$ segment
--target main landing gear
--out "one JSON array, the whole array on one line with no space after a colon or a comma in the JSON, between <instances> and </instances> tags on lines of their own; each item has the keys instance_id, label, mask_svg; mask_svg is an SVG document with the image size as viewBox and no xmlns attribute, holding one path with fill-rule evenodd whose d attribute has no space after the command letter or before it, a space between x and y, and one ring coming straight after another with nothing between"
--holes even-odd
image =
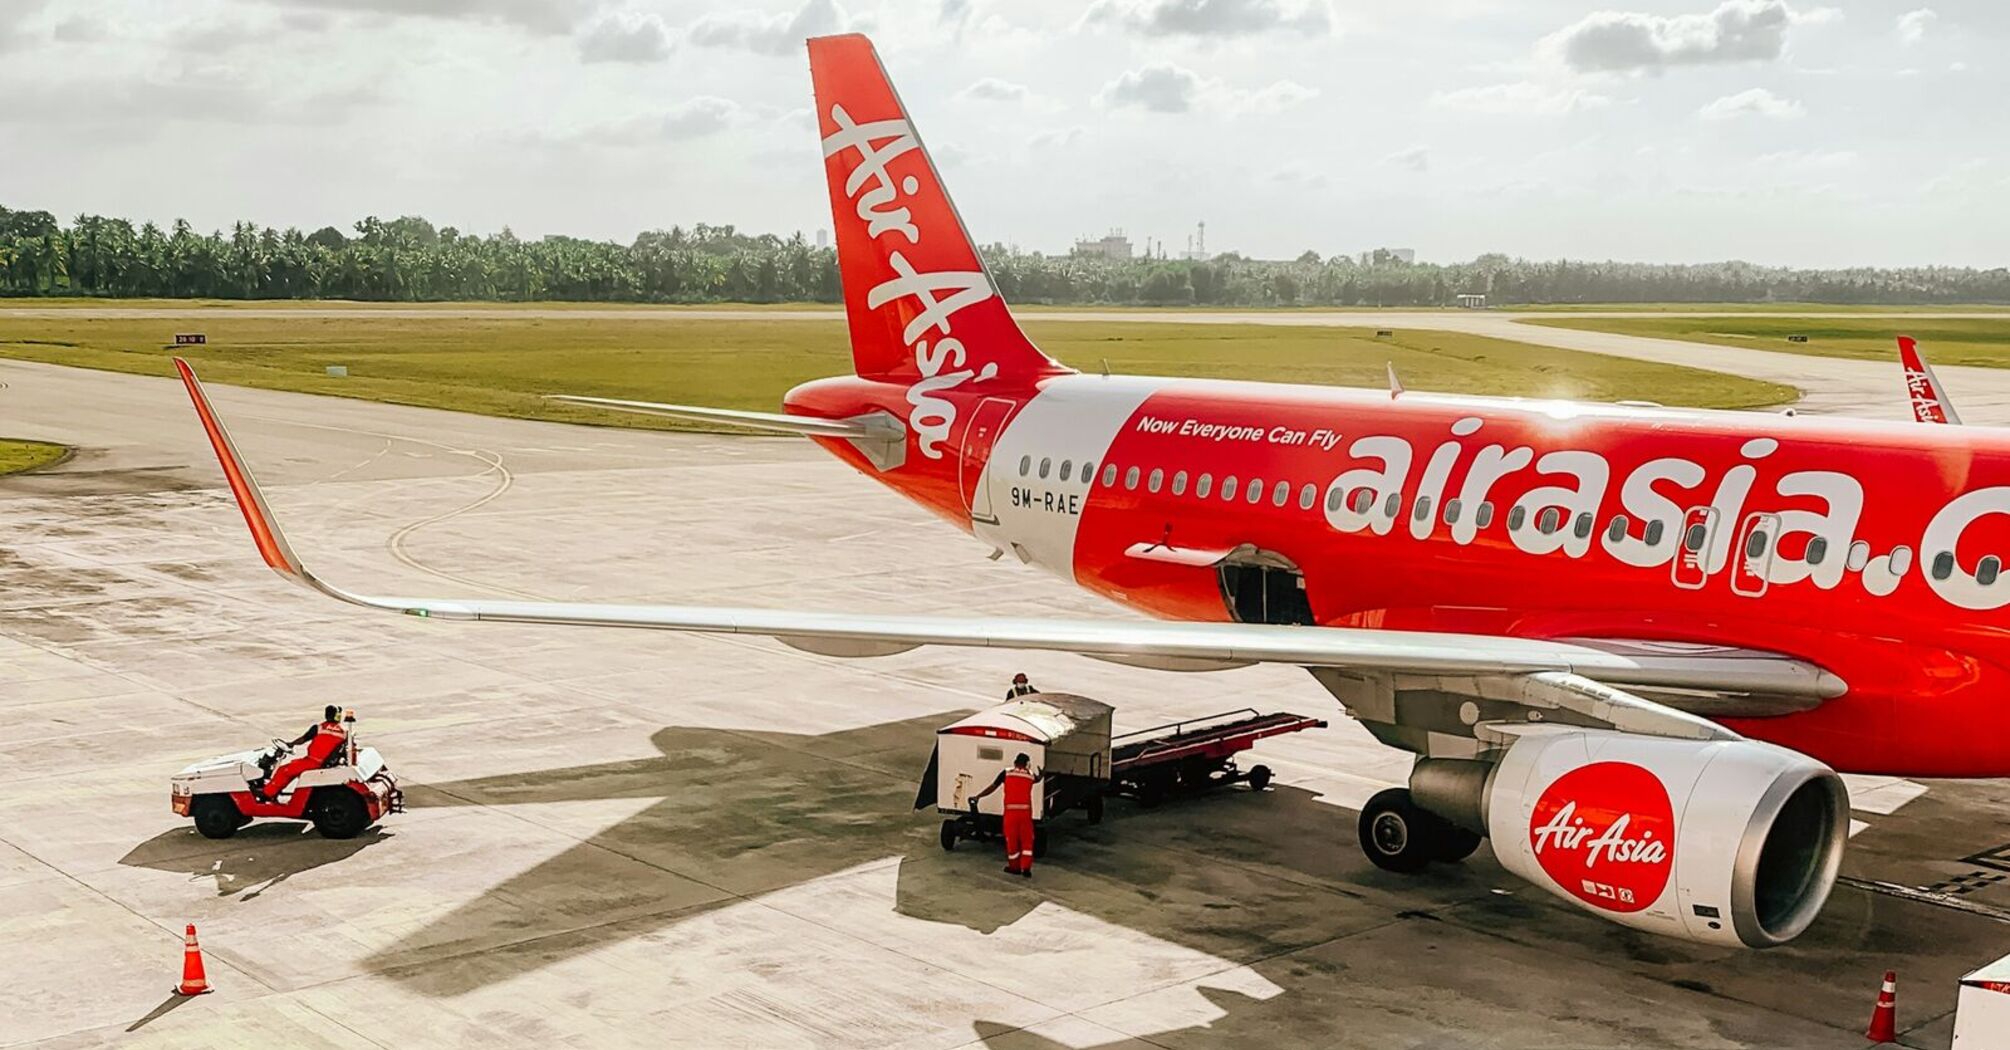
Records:
<instances>
[{"instance_id":1,"label":"main landing gear","mask_svg":"<svg viewBox=\"0 0 2010 1050\"><path fill-rule=\"evenodd\" d=\"M1376 866L1399 873L1415 873L1434 861L1454 863L1464 860L1476 850L1482 838L1479 834L1457 826L1415 804L1408 788L1389 788L1374 795L1359 813L1359 838L1363 851Z\"/></svg>"}]
</instances>

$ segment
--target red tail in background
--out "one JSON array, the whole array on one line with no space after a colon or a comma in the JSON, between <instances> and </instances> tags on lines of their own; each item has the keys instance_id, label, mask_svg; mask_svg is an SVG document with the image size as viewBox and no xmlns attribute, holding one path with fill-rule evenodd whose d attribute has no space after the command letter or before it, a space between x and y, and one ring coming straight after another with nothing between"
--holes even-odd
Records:
<instances>
[{"instance_id":1,"label":"red tail in background","mask_svg":"<svg viewBox=\"0 0 2010 1050\"><path fill-rule=\"evenodd\" d=\"M858 34L809 39L808 50L834 223L841 280L856 372L864 378L912 384L914 396L925 398L951 388L1005 379L1018 383L1069 371L1034 347L1010 315L868 39Z\"/></svg>"}]
</instances>

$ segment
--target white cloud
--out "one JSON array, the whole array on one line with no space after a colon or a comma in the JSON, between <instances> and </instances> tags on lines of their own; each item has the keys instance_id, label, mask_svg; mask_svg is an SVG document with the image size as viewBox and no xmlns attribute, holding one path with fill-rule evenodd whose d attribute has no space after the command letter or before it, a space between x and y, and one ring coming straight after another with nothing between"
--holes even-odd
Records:
<instances>
[{"instance_id":1,"label":"white cloud","mask_svg":"<svg viewBox=\"0 0 2010 1050\"><path fill-rule=\"evenodd\" d=\"M111 34L108 25L101 19L85 15L68 17L55 25L52 36L56 41L66 43L96 43L110 38Z\"/></svg>"},{"instance_id":2,"label":"white cloud","mask_svg":"<svg viewBox=\"0 0 2010 1050\"><path fill-rule=\"evenodd\" d=\"M1083 24L1106 23L1119 25L1146 36L1187 36L1199 38L1226 38L1276 32L1322 35L1332 32L1333 20L1326 0L1133 0L1096 0L1084 11Z\"/></svg>"},{"instance_id":3,"label":"white cloud","mask_svg":"<svg viewBox=\"0 0 2010 1050\"><path fill-rule=\"evenodd\" d=\"M1035 133L1027 139L1028 147L1038 150L1073 148L1087 139L1087 130L1080 126L1069 126Z\"/></svg>"},{"instance_id":4,"label":"white cloud","mask_svg":"<svg viewBox=\"0 0 2010 1050\"><path fill-rule=\"evenodd\" d=\"M1023 85L992 77L982 77L957 93L957 97L967 99L995 101L1024 101L1030 97L1030 90Z\"/></svg>"},{"instance_id":5,"label":"white cloud","mask_svg":"<svg viewBox=\"0 0 2010 1050\"><path fill-rule=\"evenodd\" d=\"M688 34L689 41L702 46L733 48L769 55L802 55L806 38L844 31L853 22L833 0L807 0L796 12L767 15L745 12L702 16L691 25Z\"/></svg>"},{"instance_id":6,"label":"white cloud","mask_svg":"<svg viewBox=\"0 0 2010 1050\"><path fill-rule=\"evenodd\" d=\"M1705 120L1720 121L1752 116L1774 119L1794 119L1804 115L1805 107L1797 100L1783 98L1764 88L1754 88L1719 98L1698 110L1698 116Z\"/></svg>"},{"instance_id":7,"label":"white cloud","mask_svg":"<svg viewBox=\"0 0 2010 1050\"><path fill-rule=\"evenodd\" d=\"M1230 88L1217 79L1207 78L1175 64L1163 63L1124 72L1104 87L1095 100L1108 108L1134 108L1156 113L1182 113L1204 108L1234 113L1276 113L1317 96L1317 90L1285 79L1256 90Z\"/></svg>"},{"instance_id":8,"label":"white cloud","mask_svg":"<svg viewBox=\"0 0 2010 1050\"><path fill-rule=\"evenodd\" d=\"M1450 110L1497 115L1555 115L1603 107L1610 104L1610 98L1578 88L1551 87L1531 82L1523 81L1459 89L1434 94L1430 99L1431 105Z\"/></svg>"},{"instance_id":9,"label":"white cloud","mask_svg":"<svg viewBox=\"0 0 2010 1050\"><path fill-rule=\"evenodd\" d=\"M1936 12L1927 8L1920 8L1901 15L1896 21L1896 32L1902 42L1909 45L1918 43L1923 39L1929 29L1938 19Z\"/></svg>"},{"instance_id":10,"label":"white cloud","mask_svg":"<svg viewBox=\"0 0 2010 1050\"><path fill-rule=\"evenodd\" d=\"M568 32L578 20L594 6L594 0L268 0L277 5L333 11L358 12L504 23L543 33Z\"/></svg>"},{"instance_id":11,"label":"white cloud","mask_svg":"<svg viewBox=\"0 0 2010 1050\"><path fill-rule=\"evenodd\" d=\"M1637 12L1599 11L1547 37L1538 48L1558 56L1567 67L1583 72L1657 71L1668 67L1776 60L1785 50L1787 32L1793 25L1825 22L1839 16L1831 9L1796 11L1782 0L1726 0L1709 13L1666 16Z\"/></svg>"},{"instance_id":12,"label":"white cloud","mask_svg":"<svg viewBox=\"0 0 2010 1050\"><path fill-rule=\"evenodd\" d=\"M1162 64L1124 72L1104 87L1096 99L1100 104L1114 108L1132 107L1160 113L1178 113L1190 111L1196 105L1208 82L1194 72L1172 64Z\"/></svg>"},{"instance_id":13,"label":"white cloud","mask_svg":"<svg viewBox=\"0 0 2010 1050\"><path fill-rule=\"evenodd\" d=\"M1421 174L1429 169L1429 155L1427 147L1418 146L1392 153L1383 159L1384 164Z\"/></svg>"},{"instance_id":14,"label":"white cloud","mask_svg":"<svg viewBox=\"0 0 2010 1050\"><path fill-rule=\"evenodd\" d=\"M604 13L579 34L580 57L587 62L649 63L658 62L668 58L672 50L671 39L660 18L653 14L627 11Z\"/></svg>"},{"instance_id":15,"label":"white cloud","mask_svg":"<svg viewBox=\"0 0 2010 1050\"><path fill-rule=\"evenodd\" d=\"M661 120L661 130L666 137L674 139L693 138L722 130L740 119L743 113L742 108L730 100L709 96L699 96L671 108Z\"/></svg>"}]
</instances>

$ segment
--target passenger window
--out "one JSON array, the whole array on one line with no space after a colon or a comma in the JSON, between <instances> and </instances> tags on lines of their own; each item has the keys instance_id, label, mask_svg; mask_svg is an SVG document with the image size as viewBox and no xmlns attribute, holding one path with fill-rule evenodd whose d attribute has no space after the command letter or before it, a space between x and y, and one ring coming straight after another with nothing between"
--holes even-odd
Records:
<instances>
[{"instance_id":1,"label":"passenger window","mask_svg":"<svg viewBox=\"0 0 2010 1050\"><path fill-rule=\"evenodd\" d=\"M1461 503L1459 499L1454 498L1446 501L1444 505L1444 519L1447 524L1455 524L1460 517Z\"/></svg>"},{"instance_id":2,"label":"passenger window","mask_svg":"<svg viewBox=\"0 0 2010 1050\"><path fill-rule=\"evenodd\" d=\"M1345 495L1337 487L1328 491L1326 502L1326 508L1329 513L1337 513L1343 505Z\"/></svg>"},{"instance_id":3,"label":"passenger window","mask_svg":"<svg viewBox=\"0 0 2010 1050\"><path fill-rule=\"evenodd\" d=\"M1747 559L1757 559L1765 556L1770 536L1763 530L1754 530L1749 537L1745 551Z\"/></svg>"},{"instance_id":4,"label":"passenger window","mask_svg":"<svg viewBox=\"0 0 2010 1050\"><path fill-rule=\"evenodd\" d=\"M1913 552L1908 546L1899 546L1892 551L1889 557L1890 572L1895 576L1903 576L1910 569L1913 559Z\"/></svg>"},{"instance_id":5,"label":"passenger window","mask_svg":"<svg viewBox=\"0 0 2010 1050\"><path fill-rule=\"evenodd\" d=\"M1806 545L1803 561L1810 566L1819 565L1825 560L1826 550L1828 544L1825 538L1817 536L1809 539Z\"/></svg>"},{"instance_id":6,"label":"passenger window","mask_svg":"<svg viewBox=\"0 0 2010 1050\"><path fill-rule=\"evenodd\" d=\"M1024 477L1029 475L1031 470L1031 458L1029 454L1022 457L1019 466L1019 472L1020 476Z\"/></svg>"},{"instance_id":7,"label":"passenger window","mask_svg":"<svg viewBox=\"0 0 2010 1050\"><path fill-rule=\"evenodd\" d=\"M1484 529L1490 527L1494 517L1494 506L1491 501L1483 501L1476 512L1475 523L1477 528Z\"/></svg>"},{"instance_id":8,"label":"passenger window","mask_svg":"<svg viewBox=\"0 0 2010 1050\"><path fill-rule=\"evenodd\" d=\"M1111 487L1115 485L1117 480L1118 470L1117 466L1113 464L1106 464L1103 473L1102 484L1106 487Z\"/></svg>"},{"instance_id":9,"label":"passenger window","mask_svg":"<svg viewBox=\"0 0 2010 1050\"><path fill-rule=\"evenodd\" d=\"M1543 534L1553 534L1560 528L1562 513L1557 507L1546 507L1538 514L1538 530Z\"/></svg>"},{"instance_id":10,"label":"passenger window","mask_svg":"<svg viewBox=\"0 0 2010 1050\"><path fill-rule=\"evenodd\" d=\"M1870 546L1866 540L1855 540L1848 549L1846 561L1846 567L1851 571L1862 571L1867 565L1870 554Z\"/></svg>"},{"instance_id":11,"label":"passenger window","mask_svg":"<svg viewBox=\"0 0 2010 1050\"><path fill-rule=\"evenodd\" d=\"M1091 482L1094 476L1094 462L1085 460L1080 469L1080 477L1085 484Z\"/></svg>"},{"instance_id":12,"label":"passenger window","mask_svg":"<svg viewBox=\"0 0 2010 1050\"><path fill-rule=\"evenodd\" d=\"M1210 494L1212 489L1213 481L1211 474L1203 473L1197 481L1195 492L1197 498L1206 499Z\"/></svg>"},{"instance_id":13,"label":"passenger window","mask_svg":"<svg viewBox=\"0 0 2010 1050\"><path fill-rule=\"evenodd\" d=\"M1703 523L1699 522L1692 525L1687 529L1682 545L1691 552L1701 551L1707 537L1707 528Z\"/></svg>"},{"instance_id":14,"label":"passenger window","mask_svg":"<svg viewBox=\"0 0 2010 1050\"><path fill-rule=\"evenodd\" d=\"M1155 468L1149 476L1147 483L1147 488L1150 493L1157 493L1161 489L1164 479L1164 471L1160 468Z\"/></svg>"},{"instance_id":15,"label":"passenger window","mask_svg":"<svg viewBox=\"0 0 2010 1050\"><path fill-rule=\"evenodd\" d=\"M1039 462L1038 473L1038 478L1045 479L1049 476L1051 465L1051 458L1044 458Z\"/></svg>"},{"instance_id":16,"label":"passenger window","mask_svg":"<svg viewBox=\"0 0 2010 1050\"><path fill-rule=\"evenodd\" d=\"M1607 532L1607 538L1609 542L1617 543L1627 536L1629 525L1629 520L1626 515L1621 514L1614 517L1610 523Z\"/></svg>"},{"instance_id":17,"label":"passenger window","mask_svg":"<svg viewBox=\"0 0 2010 1050\"><path fill-rule=\"evenodd\" d=\"M1061 464L1058 477L1062 481L1068 481L1071 475L1072 463L1070 460L1064 459Z\"/></svg>"},{"instance_id":18,"label":"passenger window","mask_svg":"<svg viewBox=\"0 0 2010 1050\"><path fill-rule=\"evenodd\" d=\"M1231 475L1224 478L1221 489L1221 498L1225 501L1234 500L1238 489L1238 480L1235 476Z\"/></svg>"},{"instance_id":19,"label":"passenger window","mask_svg":"<svg viewBox=\"0 0 2010 1050\"><path fill-rule=\"evenodd\" d=\"M1125 486L1126 490L1135 490L1139 484L1141 473L1139 466L1133 466L1126 471L1125 478Z\"/></svg>"},{"instance_id":20,"label":"passenger window","mask_svg":"<svg viewBox=\"0 0 2010 1050\"><path fill-rule=\"evenodd\" d=\"M1392 492L1386 497L1382 514L1387 518L1394 519L1400 514L1401 497L1400 493Z\"/></svg>"},{"instance_id":21,"label":"passenger window","mask_svg":"<svg viewBox=\"0 0 2010 1050\"><path fill-rule=\"evenodd\" d=\"M1985 586L1992 585L1997 579L2000 572L2000 559L1994 555L1989 555L1982 558L1978 564L1976 572L1976 579L1978 583Z\"/></svg>"},{"instance_id":22,"label":"passenger window","mask_svg":"<svg viewBox=\"0 0 2010 1050\"><path fill-rule=\"evenodd\" d=\"M1317 499L1316 486L1311 483L1306 483L1301 487L1299 505L1302 510L1311 510L1315 504Z\"/></svg>"},{"instance_id":23,"label":"passenger window","mask_svg":"<svg viewBox=\"0 0 2010 1050\"><path fill-rule=\"evenodd\" d=\"M1251 479L1246 490L1246 501L1253 505L1259 503L1263 497L1264 484L1261 479Z\"/></svg>"},{"instance_id":24,"label":"passenger window","mask_svg":"<svg viewBox=\"0 0 2010 1050\"><path fill-rule=\"evenodd\" d=\"M1654 520L1647 523L1643 538L1646 544L1652 547L1659 546L1665 534L1665 523L1660 520Z\"/></svg>"},{"instance_id":25,"label":"passenger window","mask_svg":"<svg viewBox=\"0 0 2010 1050\"><path fill-rule=\"evenodd\" d=\"M1283 507L1289 498L1290 492L1290 482L1283 480L1279 480L1274 485L1272 491L1272 504L1277 507Z\"/></svg>"},{"instance_id":26,"label":"passenger window","mask_svg":"<svg viewBox=\"0 0 2010 1050\"><path fill-rule=\"evenodd\" d=\"M1356 490L1353 499L1353 512L1359 515L1365 515L1372 504L1374 494L1372 490L1364 487Z\"/></svg>"},{"instance_id":27,"label":"passenger window","mask_svg":"<svg viewBox=\"0 0 2010 1050\"><path fill-rule=\"evenodd\" d=\"M1588 539L1592 534L1595 522L1593 516L1586 511L1578 516L1574 529L1574 535L1579 539Z\"/></svg>"},{"instance_id":28,"label":"passenger window","mask_svg":"<svg viewBox=\"0 0 2010 1050\"><path fill-rule=\"evenodd\" d=\"M1412 519L1419 522L1429 520L1432 498L1427 495L1421 495L1412 509Z\"/></svg>"},{"instance_id":29,"label":"passenger window","mask_svg":"<svg viewBox=\"0 0 2010 1050\"><path fill-rule=\"evenodd\" d=\"M1173 476L1171 491L1173 495L1179 496L1184 494L1187 486L1188 479L1188 475L1186 471L1179 471Z\"/></svg>"},{"instance_id":30,"label":"passenger window","mask_svg":"<svg viewBox=\"0 0 2010 1050\"><path fill-rule=\"evenodd\" d=\"M1507 527L1512 531L1520 531L1526 519L1526 509L1520 506L1511 507L1507 520Z\"/></svg>"},{"instance_id":31,"label":"passenger window","mask_svg":"<svg viewBox=\"0 0 2010 1050\"><path fill-rule=\"evenodd\" d=\"M1953 553L1945 550L1935 555L1932 563L1931 572L1932 577L1937 580L1946 580L1953 574L1955 558Z\"/></svg>"}]
</instances>

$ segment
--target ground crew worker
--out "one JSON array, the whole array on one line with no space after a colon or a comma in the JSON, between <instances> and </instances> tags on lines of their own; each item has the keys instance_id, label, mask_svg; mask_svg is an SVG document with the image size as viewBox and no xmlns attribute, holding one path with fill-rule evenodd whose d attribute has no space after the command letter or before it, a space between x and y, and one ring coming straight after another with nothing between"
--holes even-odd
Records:
<instances>
[{"instance_id":1,"label":"ground crew worker","mask_svg":"<svg viewBox=\"0 0 2010 1050\"><path fill-rule=\"evenodd\" d=\"M992 784L970 800L973 805L992 792L1003 786L1003 835L1008 863L1004 870L1030 879L1034 856L1035 831L1032 810L1032 787L1042 779L1042 772L1030 770L1030 756L1019 752L1011 768L1001 771Z\"/></svg>"},{"instance_id":2,"label":"ground crew worker","mask_svg":"<svg viewBox=\"0 0 2010 1050\"><path fill-rule=\"evenodd\" d=\"M1014 675L1011 687L1004 699L1008 700L1028 695L1036 694L1040 691L1031 685L1028 676L1022 672Z\"/></svg>"},{"instance_id":3,"label":"ground crew worker","mask_svg":"<svg viewBox=\"0 0 2010 1050\"><path fill-rule=\"evenodd\" d=\"M258 787L257 794L262 801L272 801L294 780L304 773L324 766L347 742L348 732L340 718L340 708L330 705L324 708L324 720L311 726L300 737L286 743L289 748L307 747L305 755L276 767L266 783Z\"/></svg>"}]
</instances>

